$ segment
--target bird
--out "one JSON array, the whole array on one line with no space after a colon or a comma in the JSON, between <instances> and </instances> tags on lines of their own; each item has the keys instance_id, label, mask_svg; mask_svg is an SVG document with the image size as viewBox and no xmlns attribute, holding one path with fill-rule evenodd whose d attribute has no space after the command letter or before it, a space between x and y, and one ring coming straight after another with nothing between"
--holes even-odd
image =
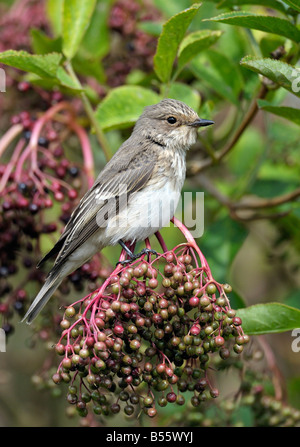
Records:
<instances>
[{"instance_id":1,"label":"bird","mask_svg":"<svg viewBox=\"0 0 300 447\"><path fill-rule=\"evenodd\" d=\"M136 259L143 253L135 254L127 247L126 242L134 243L145 240L168 224L175 212L186 176L186 152L196 142L198 128L214 124L212 120L201 119L193 109L179 100L167 98L154 105L146 106L134 126L130 136L107 163L99 174L91 188L84 195L72 213L59 239L54 246L38 263L38 268L51 258L56 256L53 266L47 275L44 284L22 320L29 324L34 320L65 278L88 261L105 247L120 244L130 259Z\"/></svg>"}]
</instances>

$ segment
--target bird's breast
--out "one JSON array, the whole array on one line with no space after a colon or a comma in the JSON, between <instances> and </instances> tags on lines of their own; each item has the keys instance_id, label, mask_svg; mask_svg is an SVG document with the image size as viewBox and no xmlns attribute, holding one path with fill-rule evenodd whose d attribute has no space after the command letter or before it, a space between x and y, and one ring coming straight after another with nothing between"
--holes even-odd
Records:
<instances>
[{"instance_id":1,"label":"bird's breast","mask_svg":"<svg viewBox=\"0 0 300 447\"><path fill-rule=\"evenodd\" d=\"M167 148L161 152L157 165L156 172L152 177L151 181L154 185L163 184L170 182L174 190L181 190L183 186L185 180L186 172L186 162L185 157L186 153L184 149L174 151L173 149Z\"/></svg>"},{"instance_id":2,"label":"bird's breast","mask_svg":"<svg viewBox=\"0 0 300 447\"><path fill-rule=\"evenodd\" d=\"M170 224L170 219L173 217L181 195L181 190L174 187L173 182L168 181L156 188L153 184L147 186L131 195L129 199L128 206L119 213L116 217L109 219L107 227L105 231L105 236L110 240L110 244L115 244L121 239L131 241L142 241L154 234L158 230Z\"/></svg>"},{"instance_id":3,"label":"bird's breast","mask_svg":"<svg viewBox=\"0 0 300 447\"><path fill-rule=\"evenodd\" d=\"M108 220L105 232L106 245L112 245L117 243L121 239L125 241L141 241L151 236L163 227L170 225L170 220L174 215L181 195L181 191L185 178L186 169L185 160L185 151L176 151L166 148L162 150L156 166L151 177L144 187L129 196L128 202L127 206L121 209L119 213Z\"/></svg>"}]
</instances>

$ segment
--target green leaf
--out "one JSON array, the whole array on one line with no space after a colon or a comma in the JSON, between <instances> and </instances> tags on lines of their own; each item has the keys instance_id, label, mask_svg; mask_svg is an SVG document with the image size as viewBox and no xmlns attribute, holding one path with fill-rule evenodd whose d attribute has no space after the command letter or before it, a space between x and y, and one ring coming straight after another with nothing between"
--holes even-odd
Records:
<instances>
[{"instance_id":1,"label":"green leaf","mask_svg":"<svg viewBox=\"0 0 300 447\"><path fill-rule=\"evenodd\" d=\"M143 111L144 107L159 102L161 98L155 93L150 90L137 86L121 86L110 91L110 92L99 105L96 111L96 117L102 129L106 131L113 129L131 127L136 121Z\"/></svg>"},{"instance_id":2,"label":"green leaf","mask_svg":"<svg viewBox=\"0 0 300 447\"><path fill-rule=\"evenodd\" d=\"M60 36L62 31L62 18L63 4L64 0L47 0L46 5L46 11L51 27L54 36Z\"/></svg>"},{"instance_id":3,"label":"green leaf","mask_svg":"<svg viewBox=\"0 0 300 447\"><path fill-rule=\"evenodd\" d=\"M196 77L200 79L207 86L217 93L221 97L238 106L239 102L237 97L232 88L232 83L225 83L220 73L213 66L208 64L207 58L205 58L201 54L190 62L190 68ZM226 67L218 67L222 69Z\"/></svg>"},{"instance_id":4,"label":"green leaf","mask_svg":"<svg viewBox=\"0 0 300 447\"><path fill-rule=\"evenodd\" d=\"M158 22L148 21L143 21L139 23L138 24L138 28L146 33L147 33L156 37L157 37L161 34L162 30L162 24Z\"/></svg>"},{"instance_id":5,"label":"green leaf","mask_svg":"<svg viewBox=\"0 0 300 447\"><path fill-rule=\"evenodd\" d=\"M259 46L260 48L262 57L270 57L270 54L278 48L278 47L283 46L284 48L285 42L285 41L284 37L271 34L268 34L261 38L259 42Z\"/></svg>"},{"instance_id":6,"label":"green leaf","mask_svg":"<svg viewBox=\"0 0 300 447\"><path fill-rule=\"evenodd\" d=\"M217 22L254 29L283 36L292 40L298 43L300 40L300 30L294 25L290 21L276 17L268 16L264 16L243 11L227 13L208 19L205 19L205 21L212 21Z\"/></svg>"},{"instance_id":7,"label":"green leaf","mask_svg":"<svg viewBox=\"0 0 300 447\"><path fill-rule=\"evenodd\" d=\"M250 335L257 335L269 333L279 333L289 331L300 327L300 310L283 304L273 302L275 303L257 304L237 311L237 315L242 319L242 325L244 332Z\"/></svg>"},{"instance_id":8,"label":"green leaf","mask_svg":"<svg viewBox=\"0 0 300 447\"><path fill-rule=\"evenodd\" d=\"M288 296L288 297L284 299L286 305L287 305L298 308L300 311L300 292L298 289L294 289ZM296 222L297 226L297 230L299 226L299 218ZM289 220L289 216L285 216L288 217ZM298 233L298 231L295 232Z\"/></svg>"},{"instance_id":9,"label":"green leaf","mask_svg":"<svg viewBox=\"0 0 300 447\"><path fill-rule=\"evenodd\" d=\"M285 118L297 124L298 125L300 125L300 109L296 109L291 107L280 106L275 106L268 102L269 101L262 100L258 100L258 104L259 108L274 114L281 117Z\"/></svg>"},{"instance_id":10,"label":"green leaf","mask_svg":"<svg viewBox=\"0 0 300 447\"><path fill-rule=\"evenodd\" d=\"M241 65L272 80L275 83L289 91L299 97L300 97L300 73L299 69L295 68L287 63L277 60L266 58L261 59L251 56L246 56L240 61Z\"/></svg>"},{"instance_id":11,"label":"green leaf","mask_svg":"<svg viewBox=\"0 0 300 447\"><path fill-rule=\"evenodd\" d=\"M283 13L287 12L286 11L286 8L279 1L275 0L264 0L263 2L263 6L261 0L222 0L217 6L218 9L229 8L231 8L235 6L248 5L257 5L277 10Z\"/></svg>"},{"instance_id":12,"label":"green leaf","mask_svg":"<svg viewBox=\"0 0 300 447\"><path fill-rule=\"evenodd\" d=\"M299 12L300 12L300 1L298 0L284 0L284 3L288 4L290 7Z\"/></svg>"},{"instance_id":13,"label":"green leaf","mask_svg":"<svg viewBox=\"0 0 300 447\"><path fill-rule=\"evenodd\" d=\"M0 54L0 63L8 65L24 71L33 73L41 77L56 77L56 73L62 58L62 55L57 53L52 53L44 55L33 55L24 51L20 51L8 50Z\"/></svg>"},{"instance_id":14,"label":"green leaf","mask_svg":"<svg viewBox=\"0 0 300 447\"><path fill-rule=\"evenodd\" d=\"M74 58L72 62L73 67L76 73L80 75L91 77L95 78L99 83L105 83L106 75L101 63L98 59L94 59L83 55L81 51L79 51Z\"/></svg>"},{"instance_id":15,"label":"green leaf","mask_svg":"<svg viewBox=\"0 0 300 447\"><path fill-rule=\"evenodd\" d=\"M160 10L168 17L174 16L174 15L178 13L184 9L189 8L190 4L190 0L176 0L168 1L154 0L154 5Z\"/></svg>"},{"instance_id":16,"label":"green leaf","mask_svg":"<svg viewBox=\"0 0 300 447\"><path fill-rule=\"evenodd\" d=\"M56 76L59 82L59 84L65 87L69 88L73 90L81 91L82 89L78 87L78 83L74 81L64 69L64 68L60 66L57 70L57 74Z\"/></svg>"},{"instance_id":17,"label":"green leaf","mask_svg":"<svg viewBox=\"0 0 300 447\"><path fill-rule=\"evenodd\" d=\"M93 14L91 18L90 24L86 32L82 41L82 49L90 56L94 58L100 58L104 57L107 53L109 49L109 45L110 41L109 39L108 24L108 13L109 15L111 0L98 0Z\"/></svg>"},{"instance_id":18,"label":"green leaf","mask_svg":"<svg viewBox=\"0 0 300 447\"><path fill-rule=\"evenodd\" d=\"M189 8L175 15L164 24L162 32L159 38L156 52L154 56L154 69L159 79L163 82L168 82L170 78L174 61L176 57L178 48L192 20L200 7L200 4L194 4Z\"/></svg>"},{"instance_id":19,"label":"green leaf","mask_svg":"<svg viewBox=\"0 0 300 447\"><path fill-rule=\"evenodd\" d=\"M55 88L59 87L60 91L67 95L72 95L77 94L82 90L79 90L77 86L75 87L71 82L66 72L60 74L60 70L64 71L62 67L58 67L58 76L62 79L54 78L42 78L32 73L28 73L25 78L30 84L36 85L46 90L52 90Z\"/></svg>"},{"instance_id":20,"label":"green leaf","mask_svg":"<svg viewBox=\"0 0 300 447\"><path fill-rule=\"evenodd\" d=\"M174 99L179 100L185 103L190 106L190 107L196 111L198 111L198 110L200 106L201 99L199 94L198 91L187 85L186 84L174 82L175 83L172 83L170 88L168 92L168 97Z\"/></svg>"},{"instance_id":21,"label":"green leaf","mask_svg":"<svg viewBox=\"0 0 300 447\"><path fill-rule=\"evenodd\" d=\"M68 59L72 59L76 53L86 31L96 4L96 0L64 0L63 7L62 33L63 39L63 52Z\"/></svg>"},{"instance_id":22,"label":"green leaf","mask_svg":"<svg viewBox=\"0 0 300 447\"><path fill-rule=\"evenodd\" d=\"M281 190L278 194L282 193L282 183L285 183L289 185L293 184L298 185L299 181L299 172L297 167L293 168L284 164L277 164L265 162L261 167L258 175L258 179L265 181L272 182L272 187L270 191L269 196L270 197L274 196L275 193L274 188L274 182L280 181L281 185L280 186L280 190ZM262 185L259 185L259 188L261 188L261 193L263 190Z\"/></svg>"},{"instance_id":23,"label":"green leaf","mask_svg":"<svg viewBox=\"0 0 300 447\"><path fill-rule=\"evenodd\" d=\"M61 53L62 44L62 40L61 37L56 38L52 39L45 34L45 33L38 29L31 29L30 31L32 44L32 48L35 54L47 54L53 52Z\"/></svg>"},{"instance_id":24,"label":"green leaf","mask_svg":"<svg viewBox=\"0 0 300 447\"><path fill-rule=\"evenodd\" d=\"M212 45L218 40L222 33L222 31L202 30L191 33L185 37L181 43L178 52L178 69L180 69L185 65L192 59L201 51L206 49Z\"/></svg>"},{"instance_id":25,"label":"green leaf","mask_svg":"<svg viewBox=\"0 0 300 447\"><path fill-rule=\"evenodd\" d=\"M66 88L79 91L78 86L66 72L60 64L63 57L62 54L55 53L51 53L43 55L33 55L23 51L18 51L10 50L0 54L0 62L7 65L17 68L26 72L34 74L40 78L40 85L43 85L43 80L47 82L44 84L49 86L60 85ZM33 81L37 86L39 82L39 78L33 78Z\"/></svg>"},{"instance_id":26,"label":"green leaf","mask_svg":"<svg viewBox=\"0 0 300 447\"><path fill-rule=\"evenodd\" d=\"M225 55L219 51L212 49L205 53L207 57L216 71L217 71L220 77L226 85L230 86L237 99L244 86L244 82L239 65Z\"/></svg>"}]
</instances>

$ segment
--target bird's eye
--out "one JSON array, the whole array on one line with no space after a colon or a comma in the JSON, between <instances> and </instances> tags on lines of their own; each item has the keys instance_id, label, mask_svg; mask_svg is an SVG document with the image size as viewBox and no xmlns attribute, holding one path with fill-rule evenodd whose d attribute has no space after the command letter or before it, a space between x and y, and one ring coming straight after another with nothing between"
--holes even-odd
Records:
<instances>
[{"instance_id":1,"label":"bird's eye","mask_svg":"<svg viewBox=\"0 0 300 447\"><path fill-rule=\"evenodd\" d=\"M175 124L177 121L175 117L171 116L167 118L168 123L171 124Z\"/></svg>"}]
</instances>

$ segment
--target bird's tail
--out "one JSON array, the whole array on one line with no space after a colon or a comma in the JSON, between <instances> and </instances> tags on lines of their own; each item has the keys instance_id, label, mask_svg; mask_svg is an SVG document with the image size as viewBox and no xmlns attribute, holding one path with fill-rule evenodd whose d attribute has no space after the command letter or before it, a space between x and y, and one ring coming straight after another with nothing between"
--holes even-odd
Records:
<instances>
[{"instance_id":1,"label":"bird's tail","mask_svg":"<svg viewBox=\"0 0 300 447\"><path fill-rule=\"evenodd\" d=\"M59 275L49 275L45 283L31 305L28 310L22 321L26 321L27 324L31 324L31 323L41 311L53 294L60 284L63 278Z\"/></svg>"}]
</instances>

